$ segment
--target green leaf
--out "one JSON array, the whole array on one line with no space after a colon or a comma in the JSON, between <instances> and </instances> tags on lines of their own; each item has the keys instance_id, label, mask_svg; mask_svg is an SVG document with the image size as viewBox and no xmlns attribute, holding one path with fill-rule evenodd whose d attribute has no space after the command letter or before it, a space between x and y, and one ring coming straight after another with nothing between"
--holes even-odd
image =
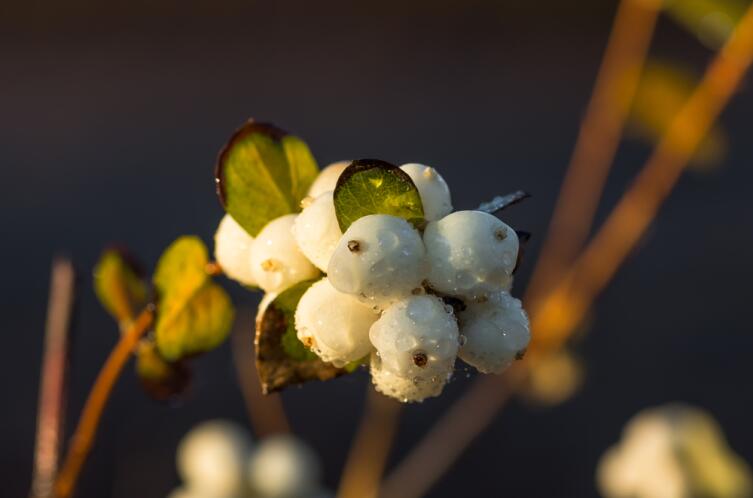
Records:
<instances>
[{"instance_id":1,"label":"green leaf","mask_svg":"<svg viewBox=\"0 0 753 498\"><path fill-rule=\"evenodd\" d=\"M173 361L213 349L223 342L230 331L234 315L234 310L229 297L224 290L210 279L206 271L208 260L207 249L201 240L193 236L185 236L176 240L164 253L158 263L154 278L154 283L158 293L157 314L155 329L156 344L162 357L169 361Z\"/></svg>"},{"instance_id":2,"label":"green leaf","mask_svg":"<svg viewBox=\"0 0 753 498\"><path fill-rule=\"evenodd\" d=\"M281 390L290 385L303 383L312 380L328 380L349 372L348 370L335 367L322 361L298 340L294 320L295 310L302 295L315 281L311 280L297 284L279 295L260 312L256 325L256 363L262 389L265 394Z\"/></svg>"},{"instance_id":3,"label":"green leaf","mask_svg":"<svg viewBox=\"0 0 753 498\"><path fill-rule=\"evenodd\" d=\"M138 263L134 261L126 251L120 248L109 248L103 252L94 270L94 290L103 307L121 324L125 324L133 320L136 308L145 305L148 290L143 271Z\"/></svg>"},{"instance_id":4,"label":"green leaf","mask_svg":"<svg viewBox=\"0 0 753 498\"><path fill-rule=\"evenodd\" d=\"M147 339L140 342L136 351L136 372L145 391L153 398L159 400L166 400L174 397L184 392L190 384L191 375L189 369L182 361L176 362L168 362L161 357L154 341Z\"/></svg>"},{"instance_id":5,"label":"green leaf","mask_svg":"<svg viewBox=\"0 0 753 498\"><path fill-rule=\"evenodd\" d=\"M300 210L300 203L318 173L318 167L305 142L270 124L260 123L249 120L232 137L220 153L215 171L217 191L224 208L250 235L255 236L270 220Z\"/></svg>"},{"instance_id":6,"label":"green leaf","mask_svg":"<svg viewBox=\"0 0 753 498\"><path fill-rule=\"evenodd\" d=\"M420 228L424 223L424 212L419 192L410 177L398 167L383 161L370 159L355 160L343 171L338 180L334 193L334 200L337 219L343 233L355 221L364 216L374 214L384 214L403 218Z\"/></svg>"}]
</instances>

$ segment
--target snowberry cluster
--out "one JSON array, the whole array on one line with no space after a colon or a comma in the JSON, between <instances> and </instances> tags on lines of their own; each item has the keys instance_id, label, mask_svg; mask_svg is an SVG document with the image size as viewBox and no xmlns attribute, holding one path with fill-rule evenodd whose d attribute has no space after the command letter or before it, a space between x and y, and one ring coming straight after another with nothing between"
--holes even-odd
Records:
<instances>
[{"instance_id":1,"label":"snowberry cluster","mask_svg":"<svg viewBox=\"0 0 753 498\"><path fill-rule=\"evenodd\" d=\"M179 444L177 455L177 467L184 484L172 492L168 498L328 498L333 495L320 487L320 465L318 456L304 443L290 435L268 436L255 447L245 429L231 422L220 420L212 420L200 424L189 432Z\"/></svg>"},{"instance_id":2,"label":"snowberry cluster","mask_svg":"<svg viewBox=\"0 0 753 498\"><path fill-rule=\"evenodd\" d=\"M518 238L515 231L493 215L480 211L453 211L448 184L433 167L409 163L400 167L414 182L422 201L426 223L422 233L403 218L382 214L367 215L354 221L343 234L337 220L333 195L337 179L348 163L337 163L324 169L312 186L299 215L286 215L269 222L253 239L227 215L216 233L216 258L227 274L245 284L259 287L274 295L297 283L327 273L304 293L295 312L297 337L323 360L339 367L370 356L370 371L376 390L403 401L419 401L439 394L452 374L457 356L483 373L499 373L524 352L529 340L529 322L520 302L509 294L518 253Z\"/></svg>"}]
</instances>

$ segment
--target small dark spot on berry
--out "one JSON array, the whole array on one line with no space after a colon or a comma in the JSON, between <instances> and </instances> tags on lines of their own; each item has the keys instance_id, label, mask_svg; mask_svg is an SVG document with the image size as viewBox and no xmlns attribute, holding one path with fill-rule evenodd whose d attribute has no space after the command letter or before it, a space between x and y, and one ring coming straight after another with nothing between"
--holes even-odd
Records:
<instances>
[{"instance_id":1,"label":"small dark spot on berry","mask_svg":"<svg viewBox=\"0 0 753 498\"><path fill-rule=\"evenodd\" d=\"M348 249L352 252L359 252L361 248L360 242L356 240L349 240L347 244Z\"/></svg>"},{"instance_id":2,"label":"small dark spot on berry","mask_svg":"<svg viewBox=\"0 0 753 498\"><path fill-rule=\"evenodd\" d=\"M412 358L415 365L421 368L425 367L428 361L428 357L427 357L426 353L425 353L421 351L417 351L413 353Z\"/></svg>"},{"instance_id":3,"label":"small dark spot on berry","mask_svg":"<svg viewBox=\"0 0 753 498\"><path fill-rule=\"evenodd\" d=\"M525 355L527 350L526 349L522 349L516 353L515 359L517 360L521 360L523 359Z\"/></svg>"}]
</instances>

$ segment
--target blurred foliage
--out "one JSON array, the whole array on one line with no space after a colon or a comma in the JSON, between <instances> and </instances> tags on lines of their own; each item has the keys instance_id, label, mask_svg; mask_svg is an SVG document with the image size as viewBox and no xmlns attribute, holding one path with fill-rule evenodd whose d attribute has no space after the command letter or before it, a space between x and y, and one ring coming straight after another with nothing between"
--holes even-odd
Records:
<instances>
[{"instance_id":1,"label":"blurred foliage","mask_svg":"<svg viewBox=\"0 0 753 498\"><path fill-rule=\"evenodd\" d=\"M649 60L646 65L634 98L629 117L629 131L641 138L655 143L662 137L673 119L696 86L698 79L692 72L675 63L657 60ZM708 171L720 165L726 155L728 147L728 139L725 131L717 124L700 144L690 164L692 170Z\"/></svg>"},{"instance_id":2,"label":"blurred foliage","mask_svg":"<svg viewBox=\"0 0 753 498\"><path fill-rule=\"evenodd\" d=\"M147 299L148 287L141 267L124 249L116 248L109 248L104 251L94 269L94 290L100 302L107 311L123 326L132 321L135 315L135 309L144 305Z\"/></svg>"},{"instance_id":3,"label":"blurred foliage","mask_svg":"<svg viewBox=\"0 0 753 498\"><path fill-rule=\"evenodd\" d=\"M708 47L714 49L720 48L727 39L744 13L750 2L745 0L665 0L665 8L669 17L688 30L702 43Z\"/></svg>"},{"instance_id":4,"label":"blurred foliage","mask_svg":"<svg viewBox=\"0 0 753 498\"><path fill-rule=\"evenodd\" d=\"M559 404L571 398L582 386L585 376L585 369L582 361L571 352L566 350L558 350L535 358L530 364L529 375L521 393L532 403L545 406L551 406Z\"/></svg>"},{"instance_id":5,"label":"blurred foliage","mask_svg":"<svg viewBox=\"0 0 753 498\"><path fill-rule=\"evenodd\" d=\"M229 297L223 289L212 281L207 273L208 255L206 247L199 238L192 236L183 236L168 247L160 258L153 279L158 294L155 333L156 343L161 356L167 360L172 361L214 349L226 338L230 331L234 316L234 310Z\"/></svg>"},{"instance_id":6,"label":"blurred foliage","mask_svg":"<svg viewBox=\"0 0 753 498\"><path fill-rule=\"evenodd\" d=\"M190 383L191 376L188 367L182 362L168 362L161 357L153 340L145 339L140 342L136 352L136 372L145 391L153 398L159 400L166 400L183 393Z\"/></svg>"}]
</instances>

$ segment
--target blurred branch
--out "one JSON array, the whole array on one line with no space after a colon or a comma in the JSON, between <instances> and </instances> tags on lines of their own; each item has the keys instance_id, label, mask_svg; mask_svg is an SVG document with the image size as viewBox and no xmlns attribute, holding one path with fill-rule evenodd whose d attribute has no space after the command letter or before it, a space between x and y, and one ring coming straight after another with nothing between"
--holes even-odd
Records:
<instances>
[{"instance_id":1,"label":"blurred branch","mask_svg":"<svg viewBox=\"0 0 753 498\"><path fill-rule=\"evenodd\" d=\"M345 464L337 497L342 498L374 498L376 494L397 429L401 407L399 403L378 393L369 384L367 391L364 413Z\"/></svg>"},{"instance_id":2,"label":"blurred branch","mask_svg":"<svg viewBox=\"0 0 753 498\"><path fill-rule=\"evenodd\" d=\"M694 152L738 87L753 58L753 5L741 20L730 39L713 60L698 86L674 119L649 159L628 190L622 197L602 227L556 288L532 312L532 326L538 336L549 347L558 346L569 336L588 310L596 296L603 290L643 235L679 178Z\"/></svg>"},{"instance_id":3,"label":"blurred branch","mask_svg":"<svg viewBox=\"0 0 753 498\"><path fill-rule=\"evenodd\" d=\"M517 365L502 377L486 376L479 378L471 387L440 419L400 463L398 467L388 477L380 488L378 496L382 498L406 498L423 496L429 489L450 467L472 440L491 423L495 415L510 398L519 384L525 377L524 369Z\"/></svg>"},{"instance_id":4,"label":"blurred branch","mask_svg":"<svg viewBox=\"0 0 753 498\"><path fill-rule=\"evenodd\" d=\"M562 277L564 271L576 257L591 229L595 212L624 129L631 105L636 93L661 5L661 0L622 0L619 6L595 83L551 220L548 232L526 294L525 303L533 302Z\"/></svg>"},{"instance_id":5,"label":"blurred branch","mask_svg":"<svg viewBox=\"0 0 753 498\"><path fill-rule=\"evenodd\" d=\"M60 472L55 482L55 495L59 498L67 498L72 495L81 470L92 447L100 421L103 410L109 398L115 383L139 341L151 325L154 317L154 311L150 306L140 314L129 328L120 337L119 341L110 354L98 376L90 392L83 409Z\"/></svg>"},{"instance_id":6,"label":"blurred branch","mask_svg":"<svg viewBox=\"0 0 753 498\"><path fill-rule=\"evenodd\" d=\"M54 479L57 473L61 451L61 436L64 426L70 346L70 327L75 299L75 271L71 262L62 258L53 260L46 324L38 406L36 443L32 481L30 496L34 498L48 498L52 496Z\"/></svg>"},{"instance_id":7,"label":"blurred branch","mask_svg":"<svg viewBox=\"0 0 753 498\"><path fill-rule=\"evenodd\" d=\"M232 351L239 384L250 420L255 433L258 437L262 437L273 434L286 433L290 432L290 427L282 403L280 395L276 393L264 395L262 391L255 365L255 358L253 352L253 335L254 329L252 324L241 322L235 328L232 337Z\"/></svg>"},{"instance_id":8,"label":"blurred branch","mask_svg":"<svg viewBox=\"0 0 753 498\"><path fill-rule=\"evenodd\" d=\"M597 234L563 279L539 305L530 310L534 341L530 356L519 366L512 385L516 386L526 377L526 365L536 360L537 356L562 345L578 324L598 293L604 288L645 232L691 157L694 151L739 85L753 58L753 5L741 19L731 38L713 60L701 82L675 118L644 167ZM433 484L465 448L493 419L495 414L510 395L508 375L500 378L484 377L440 419L415 449L386 480L381 496L407 498L419 496Z\"/></svg>"}]
</instances>

